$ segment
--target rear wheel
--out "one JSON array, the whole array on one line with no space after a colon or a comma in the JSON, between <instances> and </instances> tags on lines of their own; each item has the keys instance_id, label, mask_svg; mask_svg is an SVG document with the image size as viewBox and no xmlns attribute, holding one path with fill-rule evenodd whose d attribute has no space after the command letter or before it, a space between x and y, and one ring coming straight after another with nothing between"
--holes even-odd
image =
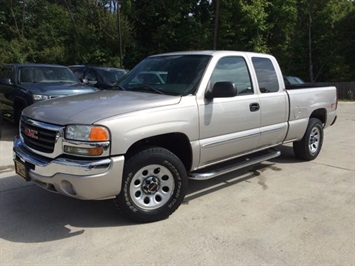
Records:
<instances>
[{"instance_id":1,"label":"rear wheel","mask_svg":"<svg viewBox=\"0 0 355 266\"><path fill-rule=\"evenodd\" d=\"M149 222L161 220L166 218L176 210L182 202L186 193L187 185L187 176L185 168L179 158L169 151L163 148L155 148L145 149L137 153L128 159L125 166L121 193L115 199L117 207L128 217L133 220L140 222Z\"/></svg>"},{"instance_id":2,"label":"rear wheel","mask_svg":"<svg viewBox=\"0 0 355 266\"><path fill-rule=\"evenodd\" d=\"M311 118L309 121L307 129L305 134L303 138L299 141L293 143L293 148L295 155L299 158L303 160L308 160L306 161L314 160L318 155L322 147L323 141L323 129L322 124L320 120L316 118Z\"/></svg>"}]
</instances>

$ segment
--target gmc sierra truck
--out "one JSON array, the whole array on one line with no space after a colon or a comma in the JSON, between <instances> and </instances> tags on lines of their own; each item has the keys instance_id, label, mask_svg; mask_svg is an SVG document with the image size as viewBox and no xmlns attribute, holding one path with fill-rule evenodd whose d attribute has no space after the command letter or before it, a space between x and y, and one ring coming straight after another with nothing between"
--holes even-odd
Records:
<instances>
[{"instance_id":1,"label":"gmc sierra truck","mask_svg":"<svg viewBox=\"0 0 355 266\"><path fill-rule=\"evenodd\" d=\"M323 141L323 130L336 121L337 96L335 87L311 87L286 90L282 73L276 60L272 55L234 51L197 51L169 53L151 56L143 60L120 82L117 90L97 92L55 99L34 104L24 109L21 116L20 133L14 140L14 160L16 172L25 179L53 192L79 199L96 200L113 198L124 215L138 222L150 222L166 218L178 208L185 196L189 179L203 180L211 178L279 156L278 145L293 142L295 156L305 160L313 160L319 155Z\"/></svg>"}]
</instances>

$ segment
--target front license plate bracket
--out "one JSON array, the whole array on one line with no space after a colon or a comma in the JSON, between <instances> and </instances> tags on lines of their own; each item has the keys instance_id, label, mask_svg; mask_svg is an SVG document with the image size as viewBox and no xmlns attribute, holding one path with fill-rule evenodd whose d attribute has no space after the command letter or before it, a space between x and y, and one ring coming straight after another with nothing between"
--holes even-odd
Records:
<instances>
[{"instance_id":1,"label":"front license plate bracket","mask_svg":"<svg viewBox=\"0 0 355 266\"><path fill-rule=\"evenodd\" d=\"M15 165L15 172L25 180L28 181L30 181L30 178L28 173L28 169L26 165L26 163L24 163L21 161L15 159L14 161Z\"/></svg>"}]
</instances>

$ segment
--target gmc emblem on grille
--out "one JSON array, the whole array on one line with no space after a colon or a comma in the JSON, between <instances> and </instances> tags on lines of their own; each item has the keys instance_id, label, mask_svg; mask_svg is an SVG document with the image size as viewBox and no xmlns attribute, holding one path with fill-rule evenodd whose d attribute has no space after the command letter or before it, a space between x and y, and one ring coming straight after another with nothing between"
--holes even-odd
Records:
<instances>
[{"instance_id":1,"label":"gmc emblem on grille","mask_svg":"<svg viewBox=\"0 0 355 266\"><path fill-rule=\"evenodd\" d=\"M32 129L26 128L25 127L25 132L24 132L26 136L36 139L38 139L38 131Z\"/></svg>"}]
</instances>

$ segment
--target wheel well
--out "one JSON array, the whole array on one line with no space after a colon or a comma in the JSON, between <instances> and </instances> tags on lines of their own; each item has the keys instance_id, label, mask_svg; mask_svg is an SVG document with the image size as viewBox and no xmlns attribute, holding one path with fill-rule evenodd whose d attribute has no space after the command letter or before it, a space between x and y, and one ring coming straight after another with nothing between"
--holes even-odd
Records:
<instances>
[{"instance_id":1,"label":"wheel well","mask_svg":"<svg viewBox=\"0 0 355 266\"><path fill-rule=\"evenodd\" d=\"M184 134L180 133L168 133L170 134L165 134L151 137L141 140L135 143L128 149L127 154L128 155L135 153L139 150L145 149L143 147L156 146L161 147L166 149L170 151L176 155L181 161L184 165L187 172L191 168L192 162L192 152L190 144L188 137Z\"/></svg>"},{"instance_id":2,"label":"wheel well","mask_svg":"<svg viewBox=\"0 0 355 266\"><path fill-rule=\"evenodd\" d=\"M13 105L14 111L15 113L15 109L18 108L23 109L28 106L28 105L24 99L20 98L16 98L14 101Z\"/></svg>"},{"instance_id":3,"label":"wheel well","mask_svg":"<svg viewBox=\"0 0 355 266\"><path fill-rule=\"evenodd\" d=\"M26 106L27 108L26 102L20 99L15 99L13 106L13 117L15 124L19 125L18 124L20 121L20 116L22 111Z\"/></svg>"},{"instance_id":4,"label":"wheel well","mask_svg":"<svg viewBox=\"0 0 355 266\"><path fill-rule=\"evenodd\" d=\"M322 124L325 124L326 122L326 109L318 109L314 111L313 112L310 117L311 118L316 118L320 120Z\"/></svg>"}]
</instances>

